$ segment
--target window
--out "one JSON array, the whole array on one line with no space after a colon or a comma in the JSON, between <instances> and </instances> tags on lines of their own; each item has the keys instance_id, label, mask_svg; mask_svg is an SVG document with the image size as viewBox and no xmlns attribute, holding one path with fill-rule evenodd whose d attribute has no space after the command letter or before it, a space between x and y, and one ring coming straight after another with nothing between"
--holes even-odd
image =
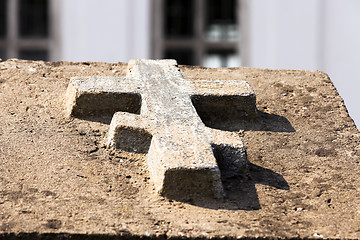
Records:
<instances>
[{"instance_id":1,"label":"window","mask_svg":"<svg viewBox=\"0 0 360 240\"><path fill-rule=\"evenodd\" d=\"M50 24L50 15L49 17L51 0L0 0L0 57L4 59L14 57L32 60L49 60L49 51L51 40L49 28Z\"/></svg>"},{"instance_id":2,"label":"window","mask_svg":"<svg viewBox=\"0 0 360 240\"><path fill-rule=\"evenodd\" d=\"M48 59L48 51L46 50L20 50L19 53L19 58L29 60L41 60Z\"/></svg>"},{"instance_id":3,"label":"window","mask_svg":"<svg viewBox=\"0 0 360 240\"><path fill-rule=\"evenodd\" d=\"M185 38L193 36L193 29L194 19L193 21L194 13L194 0L172 0L170 1L165 1L164 13L164 17L166 20L164 26L165 27L164 31L167 38Z\"/></svg>"},{"instance_id":4,"label":"window","mask_svg":"<svg viewBox=\"0 0 360 240\"><path fill-rule=\"evenodd\" d=\"M153 58L173 58L177 60L179 64L190 65L200 65L208 67L236 67L241 65L240 50L241 41L240 36L240 24L239 20L240 8L240 0L154 0L153 11Z\"/></svg>"},{"instance_id":5,"label":"window","mask_svg":"<svg viewBox=\"0 0 360 240\"><path fill-rule=\"evenodd\" d=\"M217 68L222 67L237 67L242 64L241 63L240 58L234 51L217 51L213 52L208 52L204 57L203 66L206 67L213 67Z\"/></svg>"},{"instance_id":6,"label":"window","mask_svg":"<svg viewBox=\"0 0 360 240\"><path fill-rule=\"evenodd\" d=\"M6 29L6 6L7 8L6 2L7 4L6 0L0 0L0 40L4 38L5 37Z\"/></svg>"},{"instance_id":7,"label":"window","mask_svg":"<svg viewBox=\"0 0 360 240\"><path fill-rule=\"evenodd\" d=\"M5 51L6 50L4 50L6 46L5 47L6 38L5 40L6 34L6 0L0 0L0 57L1 59L5 59L6 58Z\"/></svg>"},{"instance_id":8,"label":"window","mask_svg":"<svg viewBox=\"0 0 360 240\"><path fill-rule=\"evenodd\" d=\"M20 16L19 35L25 38L39 38L48 37L48 0L21 0L19 3Z\"/></svg>"},{"instance_id":9,"label":"window","mask_svg":"<svg viewBox=\"0 0 360 240\"><path fill-rule=\"evenodd\" d=\"M183 49L179 48L181 49L170 49L165 52L165 58L168 59L176 59L180 65L181 64L194 65L193 59L194 61L193 51L190 49Z\"/></svg>"},{"instance_id":10,"label":"window","mask_svg":"<svg viewBox=\"0 0 360 240\"><path fill-rule=\"evenodd\" d=\"M0 49L0 59L5 59L6 58L4 49Z\"/></svg>"},{"instance_id":11,"label":"window","mask_svg":"<svg viewBox=\"0 0 360 240\"><path fill-rule=\"evenodd\" d=\"M236 7L235 9L236 4L235 0L228 0L224 1L216 0L208 0L207 10L206 25L205 29L206 33L206 39L209 41L237 41L238 33L236 17Z\"/></svg>"}]
</instances>

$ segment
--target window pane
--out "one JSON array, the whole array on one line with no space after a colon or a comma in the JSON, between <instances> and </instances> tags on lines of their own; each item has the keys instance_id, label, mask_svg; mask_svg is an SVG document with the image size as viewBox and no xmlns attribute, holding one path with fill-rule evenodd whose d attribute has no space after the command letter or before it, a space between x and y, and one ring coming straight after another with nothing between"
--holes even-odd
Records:
<instances>
[{"instance_id":1,"label":"window pane","mask_svg":"<svg viewBox=\"0 0 360 240\"><path fill-rule=\"evenodd\" d=\"M194 14L194 2L196 1L190 0L166 0L164 5L164 14L165 36L169 38L184 38L193 36Z\"/></svg>"},{"instance_id":2,"label":"window pane","mask_svg":"<svg viewBox=\"0 0 360 240\"><path fill-rule=\"evenodd\" d=\"M0 38L5 38L6 32L6 2L8 1L4 0L0 0Z\"/></svg>"},{"instance_id":3,"label":"window pane","mask_svg":"<svg viewBox=\"0 0 360 240\"><path fill-rule=\"evenodd\" d=\"M207 15L206 34L207 39L211 41L232 40L237 40L238 34L236 16L236 0L228 0L224 1L218 0L209 0L206 11Z\"/></svg>"},{"instance_id":4,"label":"window pane","mask_svg":"<svg viewBox=\"0 0 360 240\"><path fill-rule=\"evenodd\" d=\"M47 61L48 59L48 51L46 50L21 50L19 53L19 57L20 59L31 60L42 60Z\"/></svg>"},{"instance_id":5,"label":"window pane","mask_svg":"<svg viewBox=\"0 0 360 240\"><path fill-rule=\"evenodd\" d=\"M241 66L241 60L239 56L233 52L229 51L220 51L216 52L210 52L206 54L203 60L203 66L206 67L216 68L223 67L237 67Z\"/></svg>"},{"instance_id":6,"label":"window pane","mask_svg":"<svg viewBox=\"0 0 360 240\"><path fill-rule=\"evenodd\" d=\"M5 50L4 49L0 49L0 59L5 60L6 58L5 54Z\"/></svg>"},{"instance_id":7,"label":"window pane","mask_svg":"<svg viewBox=\"0 0 360 240\"><path fill-rule=\"evenodd\" d=\"M242 65L241 58L236 54L229 54L228 56L227 54L226 63L226 67L240 67Z\"/></svg>"},{"instance_id":8,"label":"window pane","mask_svg":"<svg viewBox=\"0 0 360 240\"><path fill-rule=\"evenodd\" d=\"M165 54L165 58L168 59L173 59L177 60L178 64L183 65L194 65L194 57L193 52L189 49L178 49L176 50L167 50Z\"/></svg>"},{"instance_id":9,"label":"window pane","mask_svg":"<svg viewBox=\"0 0 360 240\"><path fill-rule=\"evenodd\" d=\"M218 68L222 67L222 60L221 55L217 54L208 54L204 56L203 66L206 67L214 68Z\"/></svg>"},{"instance_id":10,"label":"window pane","mask_svg":"<svg viewBox=\"0 0 360 240\"><path fill-rule=\"evenodd\" d=\"M20 8L20 24L19 28L21 37L48 37L48 0L19 0Z\"/></svg>"}]
</instances>

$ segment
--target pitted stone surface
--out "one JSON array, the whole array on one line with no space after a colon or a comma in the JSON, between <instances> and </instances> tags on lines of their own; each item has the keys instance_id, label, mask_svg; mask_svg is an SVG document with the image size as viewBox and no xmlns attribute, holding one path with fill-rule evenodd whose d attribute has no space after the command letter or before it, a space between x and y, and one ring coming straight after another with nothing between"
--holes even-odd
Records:
<instances>
[{"instance_id":1,"label":"pitted stone surface","mask_svg":"<svg viewBox=\"0 0 360 240\"><path fill-rule=\"evenodd\" d=\"M236 172L246 169L246 159L245 148L236 133L217 130L207 127L204 123L218 117L222 118L229 115L233 118L247 117L252 118L256 116L255 97L254 92L246 82L238 80L222 81L198 80L188 80L184 79L178 68L175 60L131 60L129 64L129 70L126 78L93 77L73 78L70 82L67 93L67 114L71 116L79 116L109 114L117 112L113 117L108 135L107 144L111 147L122 150L147 153L147 162L156 190L164 196L172 197L176 195L189 195L196 194L212 196L219 198L225 196L221 180L219 165L225 166L227 170ZM221 162L217 162L215 155L221 155ZM224 92L230 85L231 91Z\"/></svg>"}]
</instances>

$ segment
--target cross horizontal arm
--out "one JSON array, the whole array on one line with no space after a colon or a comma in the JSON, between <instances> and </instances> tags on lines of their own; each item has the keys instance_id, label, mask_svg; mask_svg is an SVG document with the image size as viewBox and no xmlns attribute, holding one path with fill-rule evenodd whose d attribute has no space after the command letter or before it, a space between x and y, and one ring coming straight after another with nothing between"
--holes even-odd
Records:
<instances>
[{"instance_id":1,"label":"cross horizontal arm","mask_svg":"<svg viewBox=\"0 0 360 240\"><path fill-rule=\"evenodd\" d=\"M141 100L141 96L138 91L138 86L134 83L132 79L121 77L75 77L70 80L65 99L66 111L66 115L69 116L84 117L92 115L112 115L118 111L137 113L140 111Z\"/></svg>"},{"instance_id":2,"label":"cross horizontal arm","mask_svg":"<svg viewBox=\"0 0 360 240\"><path fill-rule=\"evenodd\" d=\"M190 95L217 95L222 96L229 95L244 96L255 97L255 94L253 90L247 82L242 80L209 80L191 79L187 79L184 81L188 81L192 87L192 90L190 90Z\"/></svg>"},{"instance_id":3,"label":"cross horizontal arm","mask_svg":"<svg viewBox=\"0 0 360 240\"><path fill-rule=\"evenodd\" d=\"M247 82L240 80L196 80L192 79L190 80L183 80L189 82L192 87L189 91L192 102L196 109L198 114L204 122L231 120L246 119L254 119L256 116L256 95Z\"/></svg>"}]
</instances>

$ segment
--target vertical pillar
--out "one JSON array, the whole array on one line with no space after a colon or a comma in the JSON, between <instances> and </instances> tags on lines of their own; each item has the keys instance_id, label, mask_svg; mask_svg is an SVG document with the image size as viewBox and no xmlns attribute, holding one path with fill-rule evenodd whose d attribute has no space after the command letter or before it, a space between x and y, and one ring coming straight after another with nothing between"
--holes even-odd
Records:
<instances>
[{"instance_id":1,"label":"vertical pillar","mask_svg":"<svg viewBox=\"0 0 360 240\"><path fill-rule=\"evenodd\" d=\"M153 0L154 2L152 5L152 33L153 31L152 38L152 52L151 54L153 58L158 59L162 58L164 54L164 33L163 28L164 24L163 20L164 18L163 13L164 15L164 4L163 0Z\"/></svg>"},{"instance_id":2,"label":"vertical pillar","mask_svg":"<svg viewBox=\"0 0 360 240\"><path fill-rule=\"evenodd\" d=\"M62 10L62 1L60 0L50 0L49 3L49 26L48 24L49 32L49 61L59 61L61 58L61 43L60 39L61 29L61 18L60 13Z\"/></svg>"},{"instance_id":3,"label":"vertical pillar","mask_svg":"<svg viewBox=\"0 0 360 240\"><path fill-rule=\"evenodd\" d=\"M195 14L194 12L195 19L194 17L195 22L194 27L195 36L194 36L196 40L195 47L196 48L192 50L195 52L195 65L202 65L205 50L204 47L204 29L206 13L205 12L205 4L204 0L196 0L195 5Z\"/></svg>"},{"instance_id":4,"label":"vertical pillar","mask_svg":"<svg viewBox=\"0 0 360 240\"><path fill-rule=\"evenodd\" d=\"M7 52L7 57L9 58L13 58L18 56L18 44L19 24L19 0L8 0L7 9L7 47L8 45Z\"/></svg>"},{"instance_id":5,"label":"vertical pillar","mask_svg":"<svg viewBox=\"0 0 360 240\"><path fill-rule=\"evenodd\" d=\"M237 14L237 27L238 33L239 38L237 48L237 53L238 55L241 60L241 65L244 66L249 66L250 62L250 46L251 42L250 35L250 12L248 0L237 0L237 4L236 8Z\"/></svg>"}]
</instances>

